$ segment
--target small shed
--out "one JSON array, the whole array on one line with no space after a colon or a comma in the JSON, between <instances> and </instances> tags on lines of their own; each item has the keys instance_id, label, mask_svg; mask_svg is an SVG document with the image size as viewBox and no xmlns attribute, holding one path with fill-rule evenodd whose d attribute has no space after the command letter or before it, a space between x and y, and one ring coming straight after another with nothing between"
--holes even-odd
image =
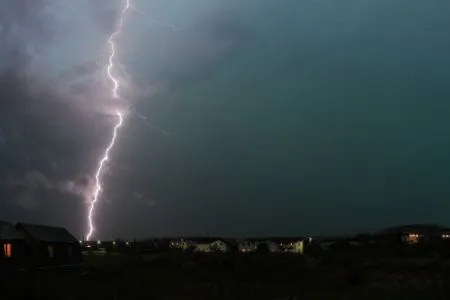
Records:
<instances>
[{"instance_id":1,"label":"small shed","mask_svg":"<svg viewBox=\"0 0 450 300\"><path fill-rule=\"evenodd\" d=\"M4 263L8 263L20 264L24 263L28 253L26 245L25 237L23 233L15 229L13 225L7 222L0 221L0 260Z\"/></svg>"},{"instance_id":2,"label":"small shed","mask_svg":"<svg viewBox=\"0 0 450 300\"><path fill-rule=\"evenodd\" d=\"M32 252L32 258L35 264L40 265L72 265L79 264L83 262L81 251L81 246L78 240L67 230L65 228L31 224L22 223L18 223L15 228L24 234L28 245Z\"/></svg>"}]
</instances>

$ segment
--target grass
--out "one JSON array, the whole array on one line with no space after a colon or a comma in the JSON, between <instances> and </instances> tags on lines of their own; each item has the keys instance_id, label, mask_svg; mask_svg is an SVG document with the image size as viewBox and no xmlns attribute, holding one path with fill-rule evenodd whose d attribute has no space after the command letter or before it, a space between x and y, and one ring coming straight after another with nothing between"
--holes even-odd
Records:
<instances>
[{"instance_id":1,"label":"grass","mask_svg":"<svg viewBox=\"0 0 450 300\"><path fill-rule=\"evenodd\" d=\"M245 255L239 254L220 254L164 253L148 255L144 258L136 254L117 256L86 256L86 268L82 270L57 270L28 273L3 278L0 288L2 292L2 299L134 299L278 299L410 299L449 299L446 287L450 281L450 271L442 264L437 264L433 261L427 264L404 260L365 260L335 258L327 261L286 255L262 254Z\"/></svg>"}]
</instances>

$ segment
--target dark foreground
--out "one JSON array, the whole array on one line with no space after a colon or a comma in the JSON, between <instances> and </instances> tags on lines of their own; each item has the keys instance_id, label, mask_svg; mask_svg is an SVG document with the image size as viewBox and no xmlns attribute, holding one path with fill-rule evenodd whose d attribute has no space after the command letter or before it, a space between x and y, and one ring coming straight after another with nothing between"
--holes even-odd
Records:
<instances>
[{"instance_id":1,"label":"dark foreground","mask_svg":"<svg viewBox=\"0 0 450 300\"><path fill-rule=\"evenodd\" d=\"M2 274L0 286L0 299L128 299L304 299L450 299L450 264L444 259L376 259L366 260L350 258L316 259L286 255L263 254L257 253L249 255L239 254L211 254L167 253L160 254L86 257L86 266L82 268L45 270Z\"/></svg>"}]
</instances>

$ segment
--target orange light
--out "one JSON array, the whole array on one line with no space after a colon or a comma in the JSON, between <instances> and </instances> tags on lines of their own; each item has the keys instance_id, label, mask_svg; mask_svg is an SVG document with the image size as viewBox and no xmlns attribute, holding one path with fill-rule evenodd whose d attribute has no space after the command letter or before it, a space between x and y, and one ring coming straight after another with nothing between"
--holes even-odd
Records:
<instances>
[{"instance_id":1,"label":"orange light","mask_svg":"<svg viewBox=\"0 0 450 300\"><path fill-rule=\"evenodd\" d=\"M4 245L4 256L9 258L10 257L12 256L12 245L9 243L5 244Z\"/></svg>"}]
</instances>

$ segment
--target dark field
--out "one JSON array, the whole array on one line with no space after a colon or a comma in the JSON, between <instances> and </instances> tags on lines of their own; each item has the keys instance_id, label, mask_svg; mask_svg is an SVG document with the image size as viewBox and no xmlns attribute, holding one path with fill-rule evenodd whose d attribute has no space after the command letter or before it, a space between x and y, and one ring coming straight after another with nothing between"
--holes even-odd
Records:
<instances>
[{"instance_id":1,"label":"dark field","mask_svg":"<svg viewBox=\"0 0 450 300\"><path fill-rule=\"evenodd\" d=\"M144 255L132 254L117 256L89 256L85 258L86 266L80 269L68 269L32 271L1 275L1 299L174 299L378 299L450 299L450 264L444 259L363 259L352 257L333 257L319 260L311 258L282 254L269 254L255 253L246 255L237 253L222 254L165 253Z\"/></svg>"}]
</instances>

